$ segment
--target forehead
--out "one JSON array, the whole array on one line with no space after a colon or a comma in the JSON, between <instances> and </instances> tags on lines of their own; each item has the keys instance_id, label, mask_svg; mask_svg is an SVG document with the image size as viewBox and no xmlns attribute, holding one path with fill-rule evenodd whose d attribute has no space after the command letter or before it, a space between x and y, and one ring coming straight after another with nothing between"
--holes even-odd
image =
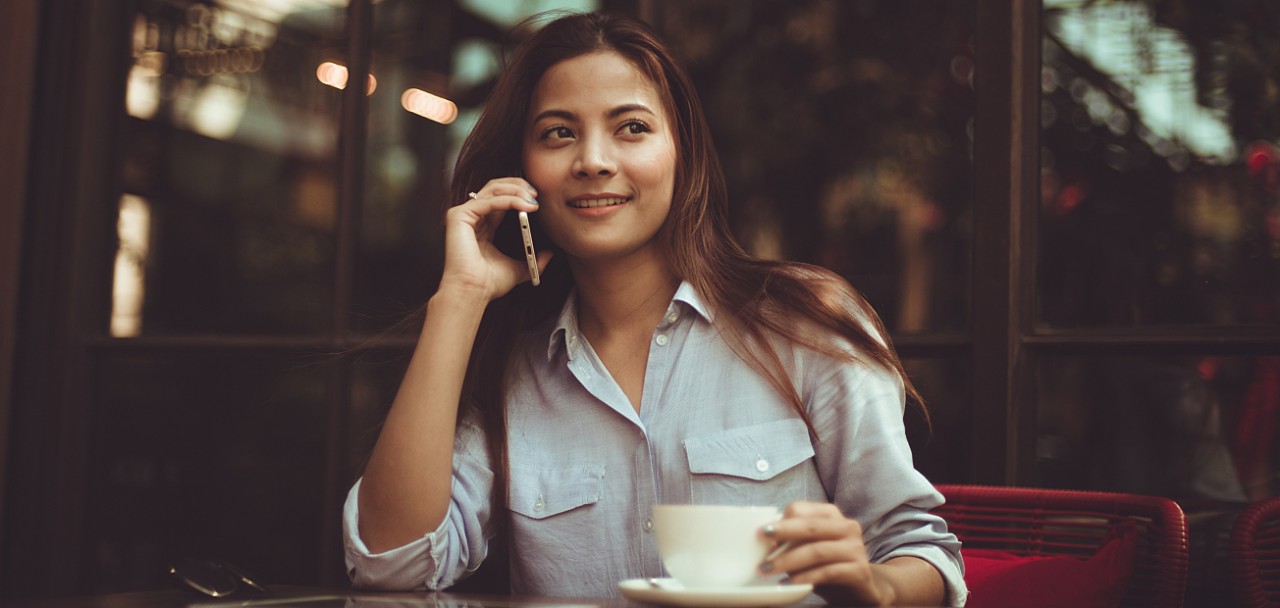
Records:
<instances>
[{"instance_id":1,"label":"forehead","mask_svg":"<svg viewBox=\"0 0 1280 608\"><path fill-rule=\"evenodd\" d=\"M636 65L618 53L606 51L577 56L554 64L543 74L534 90L531 106L532 114L551 108L586 111L594 109L606 110L623 104L642 103L656 112L662 113L664 105L656 86Z\"/></svg>"}]
</instances>

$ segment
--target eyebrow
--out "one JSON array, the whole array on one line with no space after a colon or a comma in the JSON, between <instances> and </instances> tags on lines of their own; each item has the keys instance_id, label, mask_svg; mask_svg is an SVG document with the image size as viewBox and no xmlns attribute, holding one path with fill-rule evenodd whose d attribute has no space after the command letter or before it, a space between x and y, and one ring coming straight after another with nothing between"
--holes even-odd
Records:
<instances>
[{"instance_id":1,"label":"eyebrow","mask_svg":"<svg viewBox=\"0 0 1280 608\"><path fill-rule=\"evenodd\" d=\"M611 119L630 112L643 112L656 116L656 113L646 105L638 103L620 105L606 112L606 117ZM539 113L534 118L532 123L536 123L546 118L560 118L566 120L575 120L578 118L576 114L567 110L551 109Z\"/></svg>"}]
</instances>

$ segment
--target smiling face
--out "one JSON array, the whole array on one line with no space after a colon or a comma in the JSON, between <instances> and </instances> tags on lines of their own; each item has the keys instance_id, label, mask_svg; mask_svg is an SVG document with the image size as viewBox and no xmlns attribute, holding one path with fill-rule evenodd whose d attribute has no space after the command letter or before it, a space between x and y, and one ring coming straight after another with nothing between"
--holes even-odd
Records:
<instances>
[{"instance_id":1,"label":"smiling face","mask_svg":"<svg viewBox=\"0 0 1280 608\"><path fill-rule=\"evenodd\" d=\"M523 145L524 176L538 191L541 207L534 220L543 224L550 237L575 263L614 262L624 258L660 260L655 238L671 207L676 161L673 128L657 88L634 64L615 52L597 52L565 60L547 69L533 92Z\"/></svg>"}]
</instances>

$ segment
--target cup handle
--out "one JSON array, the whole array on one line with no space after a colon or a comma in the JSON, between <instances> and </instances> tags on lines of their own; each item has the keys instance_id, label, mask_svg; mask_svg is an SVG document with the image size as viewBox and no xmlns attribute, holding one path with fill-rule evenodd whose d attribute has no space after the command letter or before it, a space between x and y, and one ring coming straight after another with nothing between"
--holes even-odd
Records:
<instances>
[{"instance_id":1,"label":"cup handle","mask_svg":"<svg viewBox=\"0 0 1280 608\"><path fill-rule=\"evenodd\" d=\"M763 558L762 563L770 561L774 559L784 552L789 549L791 545L791 541L785 541L778 544Z\"/></svg>"}]
</instances>

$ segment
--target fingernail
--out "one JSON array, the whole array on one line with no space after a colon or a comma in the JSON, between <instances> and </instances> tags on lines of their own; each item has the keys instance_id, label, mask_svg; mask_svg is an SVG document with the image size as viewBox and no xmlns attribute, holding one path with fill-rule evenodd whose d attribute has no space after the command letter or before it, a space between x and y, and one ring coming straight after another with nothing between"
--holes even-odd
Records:
<instances>
[{"instance_id":1,"label":"fingernail","mask_svg":"<svg viewBox=\"0 0 1280 608\"><path fill-rule=\"evenodd\" d=\"M772 572L774 568L774 563L771 561L767 561L760 564L759 569L761 573L768 574Z\"/></svg>"},{"instance_id":2,"label":"fingernail","mask_svg":"<svg viewBox=\"0 0 1280 608\"><path fill-rule=\"evenodd\" d=\"M768 524L763 526L761 530L762 534L766 537L772 537L775 533L775 528L773 524Z\"/></svg>"},{"instance_id":3,"label":"fingernail","mask_svg":"<svg viewBox=\"0 0 1280 608\"><path fill-rule=\"evenodd\" d=\"M539 203L534 199L530 198L531 199L526 199L526 202L535 207L539 207Z\"/></svg>"}]
</instances>

